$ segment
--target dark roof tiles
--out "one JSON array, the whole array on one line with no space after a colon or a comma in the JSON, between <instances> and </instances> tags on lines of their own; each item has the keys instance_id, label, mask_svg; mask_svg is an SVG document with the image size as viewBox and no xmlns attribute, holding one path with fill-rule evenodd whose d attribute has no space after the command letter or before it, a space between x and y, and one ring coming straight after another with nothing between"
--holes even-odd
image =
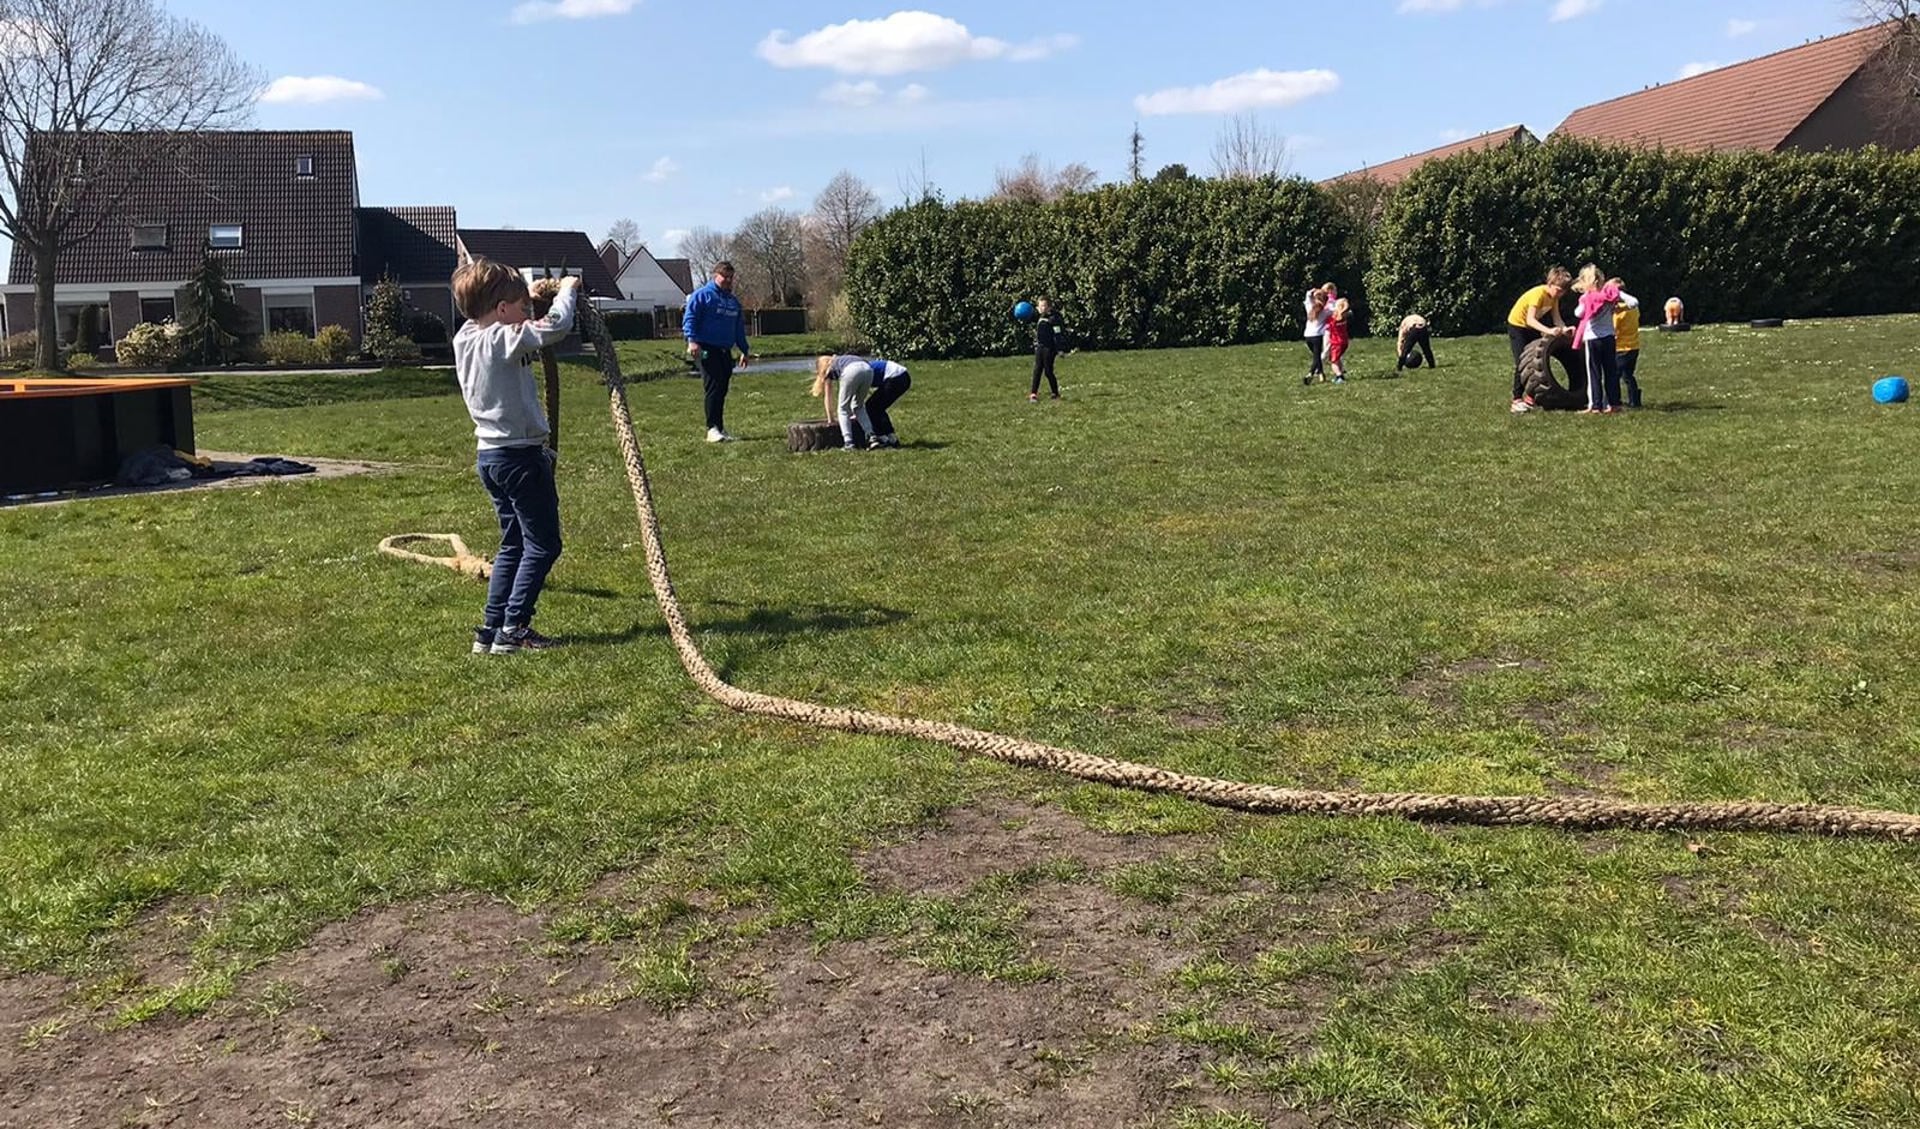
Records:
<instances>
[{"instance_id":1,"label":"dark roof tiles","mask_svg":"<svg viewBox=\"0 0 1920 1129\"><path fill-rule=\"evenodd\" d=\"M106 164L131 141L144 137L173 151L154 171L142 177L89 237L60 253L56 266L57 284L180 282L198 267L211 225L242 225L244 246L219 252L233 281L353 277L357 175L351 134L343 131L214 131L197 134L93 134L86 140L100 156L88 164ZM132 250L134 225L165 225L167 242L165 249ZM16 241L11 258L9 282L17 285L33 282L32 256ZM311 157L311 176L300 176L298 160Z\"/></svg>"},{"instance_id":2,"label":"dark roof tiles","mask_svg":"<svg viewBox=\"0 0 1920 1129\"><path fill-rule=\"evenodd\" d=\"M520 268L576 269L580 271L590 296L618 297L620 293L616 281L585 233L577 231L502 229L463 229L458 232L459 242L470 256L490 259Z\"/></svg>"},{"instance_id":3,"label":"dark roof tiles","mask_svg":"<svg viewBox=\"0 0 1920 1129\"><path fill-rule=\"evenodd\" d=\"M359 210L361 275L369 284L390 273L397 281L412 283L447 283L457 266L455 208L448 206L365 208Z\"/></svg>"}]
</instances>

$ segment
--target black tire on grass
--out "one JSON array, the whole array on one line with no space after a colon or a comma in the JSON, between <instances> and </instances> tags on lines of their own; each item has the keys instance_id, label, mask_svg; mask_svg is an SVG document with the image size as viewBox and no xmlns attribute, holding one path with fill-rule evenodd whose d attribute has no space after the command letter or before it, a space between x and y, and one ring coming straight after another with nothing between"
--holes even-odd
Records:
<instances>
[{"instance_id":1,"label":"black tire on grass","mask_svg":"<svg viewBox=\"0 0 1920 1129\"><path fill-rule=\"evenodd\" d=\"M1784 319L1778 318L1763 318L1750 321L1750 328L1761 329L1780 328L1784 326Z\"/></svg>"},{"instance_id":2,"label":"black tire on grass","mask_svg":"<svg viewBox=\"0 0 1920 1129\"><path fill-rule=\"evenodd\" d=\"M1657 327L1659 331L1664 332L1682 333L1691 331L1692 327L1691 323L1674 323L1672 324L1662 324Z\"/></svg>"},{"instance_id":3,"label":"black tire on grass","mask_svg":"<svg viewBox=\"0 0 1920 1129\"><path fill-rule=\"evenodd\" d=\"M789 423L787 430L789 451L806 452L839 449L843 442L837 422L830 420L811 420Z\"/></svg>"},{"instance_id":4,"label":"black tire on grass","mask_svg":"<svg viewBox=\"0 0 1920 1129\"><path fill-rule=\"evenodd\" d=\"M1584 367L1577 352L1572 348L1570 335L1542 338L1528 344L1522 352L1520 366L1523 388L1540 410L1572 410L1585 406L1584 388L1585 384ZM1563 386L1555 378L1552 369L1557 358L1566 368L1573 390Z\"/></svg>"}]
</instances>

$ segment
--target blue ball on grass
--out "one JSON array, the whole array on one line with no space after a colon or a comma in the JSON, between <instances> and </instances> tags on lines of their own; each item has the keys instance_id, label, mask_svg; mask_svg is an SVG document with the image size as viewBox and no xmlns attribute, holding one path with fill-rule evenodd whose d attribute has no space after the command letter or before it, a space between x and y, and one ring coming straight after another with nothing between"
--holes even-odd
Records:
<instances>
[{"instance_id":1,"label":"blue ball on grass","mask_svg":"<svg viewBox=\"0 0 1920 1129\"><path fill-rule=\"evenodd\" d=\"M1872 394L1875 401L1884 404L1904 403L1908 400L1910 393L1908 381L1902 376L1890 375L1877 380L1872 387Z\"/></svg>"}]
</instances>

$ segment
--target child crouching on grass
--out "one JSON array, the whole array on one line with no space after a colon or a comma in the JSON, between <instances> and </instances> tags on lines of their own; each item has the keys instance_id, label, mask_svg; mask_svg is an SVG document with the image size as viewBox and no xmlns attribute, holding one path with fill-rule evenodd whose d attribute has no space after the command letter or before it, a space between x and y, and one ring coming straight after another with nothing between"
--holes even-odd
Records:
<instances>
[{"instance_id":1,"label":"child crouching on grass","mask_svg":"<svg viewBox=\"0 0 1920 1129\"><path fill-rule=\"evenodd\" d=\"M879 449L884 445L876 435L865 402L873 388L875 373L869 361L856 355L821 355L817 357L811 395L821 397L830 417L837 416L845 451L857 450L855 424L859 427L867 449ZM837 398L830 399L828 395L835 379L839 385Z\"/></svg>"},{"instance_id":2,"label":"child crouching on grass","mask_svg":"<svg viewBox=\"0 0 1920 1129\"><path fill-rule=\"evenodd\" d=\"M458 269L452 280L455 300L467 320L452 341L458 383L475 428L478 474L496 510L502 538L493 562L482 626L475 630L472 652L476 654L507 654L548 649L557 643L532 629L538 596L562 548L553 452L546 445L550 430L530 364L541 348L561 342L571 329L579 279L565 278L546 318L530 321L530 290L518 269L480 258Z\"/></svg>"}]
</instances>

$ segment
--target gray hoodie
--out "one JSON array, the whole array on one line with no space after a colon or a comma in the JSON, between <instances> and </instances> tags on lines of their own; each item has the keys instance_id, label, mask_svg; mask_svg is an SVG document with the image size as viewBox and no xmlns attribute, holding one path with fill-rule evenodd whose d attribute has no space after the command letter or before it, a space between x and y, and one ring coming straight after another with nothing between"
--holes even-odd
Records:
<instances>
[{"instance_id":1,"label":"gray hoodie","mask_svg":"<svg viewBox=\"0 0 1920 1129\"><path fill-rule=\"evenodd\" d=\"M452 339L458 383L474 424L479 450L544 445L550 430L531 365L540 349L562 341L572 329L577 287L563 288L545 318L516 325L464 323Z\"/></svg>"}]
</instances>

